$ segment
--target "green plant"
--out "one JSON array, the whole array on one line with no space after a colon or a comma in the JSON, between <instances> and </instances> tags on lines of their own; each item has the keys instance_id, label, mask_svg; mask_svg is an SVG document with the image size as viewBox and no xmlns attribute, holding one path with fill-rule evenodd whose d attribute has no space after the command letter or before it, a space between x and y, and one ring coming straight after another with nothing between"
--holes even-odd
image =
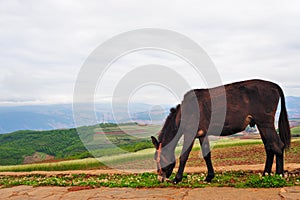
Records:
<instances>
[{"instance_id":1,"label":"green plant","mask_svg":"<svg viewBox=\"0 0 300 200\"><path fill-rule=\"evenodd\" d=\"M261 177L257 174L239 171L239 172L230 171L228 172L217 173L216 176L211 183L203 182L207 174L201 173L185 174L183 181L176 185L169 182L161 183L157 181L157 175L154 173L122 174L103 174L99 175L79 174L71 174L52 176L41 175L15 176L0 176L0 186L5 187L9 187L19 185L46 186L78 186L101 187L130 187L134 188L169 187L184 187L195 188L212 186L219 187L227 187L260 188L278 187L299 185L299 176L293 176L286 179L279 176L278 175ZM170 179L174 178L174 173L170 178Z\"/></svg>"},{"instance_id":2,"label":"green plant","mask_svg":"<svg viewBox=\"0 0 300 200\"><path fill-rule=\"evenodd\" d=\"M287 181L283 177L276 174L275 175L259 176L252 176L246 181L245 186L256 188L274 188L287 186Z\"/></svg>"}]
</instances>

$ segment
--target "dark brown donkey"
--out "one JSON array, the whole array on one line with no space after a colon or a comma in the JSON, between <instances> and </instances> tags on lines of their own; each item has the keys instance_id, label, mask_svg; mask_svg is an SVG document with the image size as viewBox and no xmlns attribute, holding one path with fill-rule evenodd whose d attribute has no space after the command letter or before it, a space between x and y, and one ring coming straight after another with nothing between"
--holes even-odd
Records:
<instances>
[{"instance_id":1,"label":"dark brown donkey","mask_svg":"<svg viewBox=\"0 0 300 200\"><path fill-rule=\"evenodd\" d=\"M184 139L183 146L180 158L180 162L178 171L173 182L177 183L181 181L185 165L196 137L200 140L202 151L208 170L206 181L210 182L214 177L214 171L211 160L210 146L207 135L225 136L234 134L244 130L249 125L252 127L256 125L259 131L265 147L266 155L265 173L270 173L272 168L274 157L276 154L276 174L283 174L284 170L283 161L284 149L289 148L291 137L285 102L285 98L282 89L276 84L271 82L260 80L248 80L209 89L198 89L190 91L185 95L182 103L175 108L172 108L158 137L158 141L155 137L151 137L156 150L155 157L157 163L158 177L160 181L163 181L171 175L176 162L175 153L175 148L181 136L184 135ZM279 100L281 98L281 110L279 118L279 136L274 127L275 116ZM212 122L213 117L221 115L225 116L219 120ZM223 89L223 101L220 93Z\"/></svg>"}]
</instances>

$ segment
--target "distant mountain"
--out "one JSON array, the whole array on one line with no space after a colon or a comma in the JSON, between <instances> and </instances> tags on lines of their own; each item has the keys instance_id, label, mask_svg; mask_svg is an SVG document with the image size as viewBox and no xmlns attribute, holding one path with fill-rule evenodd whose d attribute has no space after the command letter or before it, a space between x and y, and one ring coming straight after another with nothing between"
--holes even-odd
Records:
<instances>
[{"instance_id":1,"label":"distant mountain","mask_svg":"<svg viewBox=\"0 0 300 200\"><path fill-rule=\"evenodd\" d=\"M49 130L54 129L69 128L74 127L72 112L72 105L32 105L30 106L18 106L10 107L6 106L4 107L0 107L0 133L6 133L15 131L20 130Z\"/></svg>"},{"instance_id":2,"label":"distant mountain","mask_svg":"<svg viewBox=\"0 0 300 200\"><path fill-rule=\"evenodd\" d=\"M300 97L291 96L287 96L289 97L286 97L286 103L288 111L289 117L290 118L300 118Z\"/></svg>"},{"instance_id":3,"label":"distant mountain","mask_svg":"<svg viewBox=\"0 0 300 200\"><path fill-rule=\"evenodd\" d=\"M57 105L41 105L19 106L0 106L0 133L7 133L20 130L46 130L59 129L74 128L75 126L73 116L72 104L59 104ZM165 108L158 109L148 104L136 103L130 105L128 108L121 104L114 107L116 111L112 112L111 104L99 104L95 105L95 113L99 123L115 123L115 117L118 123L130 122L131 121L145 123L162 123L170 106L165 106ZM94 125L88 123L84 125ZM128 109L129 111L129 117L128 114Z\"/></svg>"},{"instance_id":4,"label":"distant mountain","mask_svg":"<svg viewBox=\"0 0 300 200\"><path fill-rule=\"evenodd\" d=\"M42 130L63 129L76 127L73 120L73 112L71 104L61 104L57 105L41 105L19 106L4 106L0 107L0 133L7 133L19 130ZM128 109L124 106L125 105L115 105L116 112L115 110L113 114L110 104L99 104L95 105L95 113L99 123L105 123L116 122L115 119L117 116L119 122L123 123L133 121L141 123L162 123L168 113L171 106L165 105L162 107L157 107L152 105L140 103L136 103L130 105ZM300 118L300 97L288 96L286 98L286 102L289 118ZM129 115L128 117L128 110L130 110ZM92 125L91 123L86 125Z\"/></svg>"}]
</instances>

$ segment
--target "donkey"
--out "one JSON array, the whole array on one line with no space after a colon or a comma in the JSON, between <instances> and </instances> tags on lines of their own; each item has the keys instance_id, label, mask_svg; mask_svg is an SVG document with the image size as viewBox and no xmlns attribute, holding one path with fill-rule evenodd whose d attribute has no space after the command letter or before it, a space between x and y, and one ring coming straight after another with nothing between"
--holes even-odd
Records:
<instances>
[{"instance_id":1,"label":"donkey","mask_svg":"<svg viewBox=\"0 0 300 200\"><path fill-rule=\"evenodd\" d=\"M281 88L276 84L268 81L260 80L248 80L229 84L222 86L209 89L197 89L187 92L184 96L182 103L175 108L171 108L168 116L165 121L164 125L158 136L158 140L152 136L151 138L156 151L154 156L157 164L158 179L162 182L166 179L170 177L176 164L175 151L176 146L181 136L184 135L182 151L179 160L179 167L173 183L177 183L182 180L184 169L195 139L199 139L203 156L207 167L208 173L205 181L210 182L215 177L211 157L210 147L208 135L227 136L243 131L249 125L252 127L256 125L258 129L264 145L266 153L266 160L264 173L271 173L274 156L276 154L276 174L284 174L284 149L290 148L291 136L286 107L284 94ZM279 135L275 129L275 115L280 98L281 102L281 109L279 117ZM212 117L222 115L221 110L224 114L223 120L219 120L213 122ZM221 89L225 90L223 98L226 101L220 101L222 98Z\"/></svg>"}]
</instances>

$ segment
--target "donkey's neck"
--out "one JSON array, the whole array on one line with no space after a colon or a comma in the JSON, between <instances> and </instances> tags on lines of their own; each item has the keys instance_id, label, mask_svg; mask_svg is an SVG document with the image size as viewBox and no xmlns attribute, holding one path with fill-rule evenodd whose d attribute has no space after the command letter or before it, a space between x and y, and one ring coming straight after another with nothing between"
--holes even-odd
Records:
<instances>
[{"instance_id":1,"label":"donkey's neck","mask_svg":"<svg viewBox=\"0 0 300 200\"><path fill-rule=\"evenodd\" d=\"M170 152L174 152L180 138L181 138L182 135L183 134L178 131L172 138L167 141L166 140L166 145L162 145L165 146L169 149Z\"/></svg>"}]
</instances>

